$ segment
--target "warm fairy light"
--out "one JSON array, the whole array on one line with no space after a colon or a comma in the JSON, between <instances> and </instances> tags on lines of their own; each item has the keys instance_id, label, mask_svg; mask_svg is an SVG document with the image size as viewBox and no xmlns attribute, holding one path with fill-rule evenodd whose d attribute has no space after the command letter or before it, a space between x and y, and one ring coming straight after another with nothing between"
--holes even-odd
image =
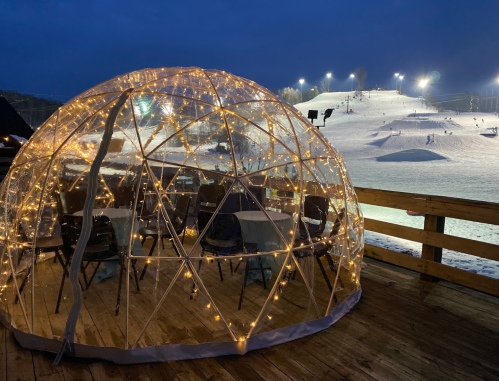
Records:
<instances>
[{"instance_id":1,"label":"warm fairy light","mask_svg":"<svg viewBox=\"0 0 499 381\"><path fill-rule=\"evenodd\" d=\"M145 255L149 254L151 238L139 233L141 227L156 227L161 234L168 233L163 212L173 215L180 194L192 197L185 236L174 236L172 241L157 239L155 251L160 257L155 260L156 276L173 276L172 268L182 260L188 263L176 276L183 279L187 298L180 300L191 314L196 315L195 303L201 302L201 308L218 327L229 329L235 340L243 342L248 339L235 332L242 325L271 324L272 316L265 313L267 307L280 298L286 285L287 297L275 305L286 315L286 302L293 302L293 289L303 284L301 277L293 277L292 269L302 274L318 269L311 253L319 246L326 249L341 269L337 283L345 290L358 290L363 226L342 157L328 145L327 140L296 110L253 82L221 72L190 68L188 73L171 73L164 69L136 71L100 87L62 107L41 127L24 147L4 181L0 204L8 212L0 222L1 241L6 248L0 268L3 283L11 272L7 264L18 266L19 252L31 253L37 248L33 239L40 222L48 222L42 233L59 231L58 201L63 193L87 189L94 156L101 143L99 136L111 111L105 103L130 86L137 87L118 114L112 139L124 140L107 154L98 176L96 202L100 209L126 209L118 212L129 213L126 243L117 245L126 260L129 251L134 257L131 262L139 275L143 268L134 253L135 245L146 238ZM268 229L277 229L276 241L251 253L247 247L224 258L205 252L206 261L218 264L209 267L200 257L200 232L191 212L195 205L199 184L221 184L226 191L235 177L234 191L249 194L247 187L263 187L263 205L267 211L291 217L289 224L268 224ZM222 312L212 305L210 292L219 286L222 293L229 292L228 285L243 279L246 270L257 272L259 255L268 263L286 267L271 270L273 279L279 282L261 311L249 311L251 303L244 302L239 312L237 303L226 303ZM306 195L329 198L331 202L325 230L307 243L297 222L311 223L303 215ZM349 210L335 236L330 235L335 216L348 205ZM246 299L263 287L260 282L248 282ZM133 187L133 199L124 203L120 190L126 187ZM233 318L250 312L255 320L244 323ZM218 265L223 268L225 281L204 286L204 282L218 282ZM199 266L202 276L193 279L193 266ZM52 265L52 261L45 261L36 271ZM228 275L229 264L239 268ZM148 265L156 257L142 257ZM291 314L284 320L290 324L295 317ZM135 293L133 275L129 289ZM37 253L39 259L47 259L47 254ZM35 319L39 319L40 309L35 309ZM27 232L19 233L20 222ZM170 220L175 230L178 221ZM303 239L295 244L294 237ZM83 125L85 119L93 122Z\"/></svg>"}]
</instances>

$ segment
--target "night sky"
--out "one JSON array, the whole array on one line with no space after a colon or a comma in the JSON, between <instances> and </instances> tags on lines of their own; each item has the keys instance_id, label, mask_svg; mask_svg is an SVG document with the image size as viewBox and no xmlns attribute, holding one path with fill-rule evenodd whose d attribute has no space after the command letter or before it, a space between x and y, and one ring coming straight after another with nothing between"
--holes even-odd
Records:
<instances>
[{"instance_id":1,"label":"night sky","mask_svg":"<svg viewBox=\"0 0 499 381\"><path fill-rule=\"evenodd\" d=\"M494 82L499 74L499 31L498 27L499 1L476 0L386 1L382 0L328 1L258 1L143 1L24 1L0 0L0 89L36 94L65 101L97 83L126 72L149 67L190 66L220 69L251 79L264 86L275 89L287 86L298 87L298 79L304 77L307 85L317 85L329 70L333 74L332 89L342 91L350 90L349 74L359 65L367 69L366 87L381 84L393 89L395 85L394 71L405 74L404 86L409 93L417 94L416 80L434 71L440 72L440 80L431 84L430 91L441 95L464 91L499 91L499 84Z\"/></svg>"}]
</instances>

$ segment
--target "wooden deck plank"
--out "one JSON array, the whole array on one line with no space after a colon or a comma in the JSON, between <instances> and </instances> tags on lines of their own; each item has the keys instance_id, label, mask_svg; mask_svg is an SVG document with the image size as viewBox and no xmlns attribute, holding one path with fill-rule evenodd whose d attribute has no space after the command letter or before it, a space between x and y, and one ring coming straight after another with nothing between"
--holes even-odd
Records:
<instances>
[{"instance_id":1,"label":"wooden deck plank","mask_svg":"<svg viewBox=\"0 0 499 381\"><path fill-rule=\"evenodd\" d=\"M5 327L1 326L0 327L0 381L6 381L7 377L7 348L6 339L7 331Z\"/></svg>"},{"instance_id":2,"label":"wooden deck plank","mask_svg":"<svg viewBox=\"0 0 499 381\"><path fill-rule=\"evenodd\" d=\"M367 265L362 274L363 296L357 306L331 328L308 337L241 356L225 356L216 358L125 366L91 360L64 358L60 366L52 365L54 354L23 350L15 343L12 334L4 329L0 330L0 359L6 365L3 380L149 380L153 381L174 380L274 380L432 380L499 380L499 299L444 282L433 283L420 281L417 273L366 258ZM189 302L189 291L180 283L174 286L154 325L148 330L141 344L173 342L195 343L213 340L216 326L200 315L195 303ZM98 337L100 345L123 345L124 313L124 297L120 314L117 318L112 313L116 302L117 280L113 278L105 283L92 285L85 293L83 320L79 321L82 341ZM236 281L229 281L228 266L223 269L228 281L220 282L216 265L205 267L211 270L202 274L222 311L235 318L250 319L268 293L260 284L255 284L248 292L248 298L241 313L236 311L239 291ZM45 336L62 332L63 317L70 305L70 296L63 302L61 314L55 315L54 289L58 290L60 268L49 263L53 277L46 282L48 286L36 295L35 307L42 321L50 324L50 331L38 326ZM151 292L156 283L149 274L141 283L141 293L131 293L130 319L134 322L133 335L137 336L158 299ZM280 316L280 324L289 324L302 316L290 316L290 312L307 316L300 305L305 303L308 296L299 273L286 287L301 301ZM161 288L165 289L172 275L172 269L159 272ZM320 298L327 299L327 291L316 290ZM37 284L44 276L38 273ZM47 264L41 262L38 272ZM43 300L47 305L43 311ZM279 313L278 305L274 312Z\"/></svg>"},{"instance_id":3,"label":"wooden deck plank","mask_svg":"<svg viewBox=\"0 0 499 381\"><path fill-rule=\"evenodd\" d=\"M6 377L7 381L35 381L35 376L33 363L33 359L31 351L27 351L20 347L16 341L13 335L10 331L6 331L6 355L7 368Z\"/></svg>"}]
</instances>

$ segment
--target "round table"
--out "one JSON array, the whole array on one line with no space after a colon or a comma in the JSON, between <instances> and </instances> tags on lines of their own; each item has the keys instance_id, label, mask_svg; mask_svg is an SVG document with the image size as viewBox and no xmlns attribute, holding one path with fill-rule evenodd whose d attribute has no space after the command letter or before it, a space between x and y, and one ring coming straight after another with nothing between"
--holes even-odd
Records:
<instances>
[{"instance_id":1,"label":"round table","mask_svg":"<svg viewBox=\"0 0 499 381\"><path fill-rule=\"evenodd\" d=\"M235 213L241 225L242 236L244 242L255 243L258 245L258 252L269 252L286 249L286 245L283 241L271 222L268 217L269 217L285 238L289 236L289 231L293 229L293 220L290 215L272 211L266 211L268 218L263 211L243 211ZM267 257L261 258L263 267L273 269L271 270L265 270L265 277L267 281L272 278L272 271L278 273L283 265L286 255L282 254L277 257ZM248 284L256 280L262 280L261 271L251 270L248 275ZM256 259L252 259L248 265L252 268L259 268Z\"/></svg>"},{"instance_id":2,"label":"round table","mask_svg":"<svg viewBox=\"0 0 499 381\"><path fill-rule=\"evenodd\" d=\"M116 236L118 246L124 247L128 247L129 243L130 231L132 219L132 211L129 209L103 208L101 209L93 209L92 214L94 216L105 215L111 220ZM132 255L144 255L140 242L136 237L132 244ZM139 226L138 220L134 225L134 233L137 233ZM83 211L79 211L72 214L75 216L83 216Z\"/></svg>"},{"instance_id":3,"label":"round table","mask_svg":"<svg viewBox=\"0 0 499 381\"><path fill-rule=\"evenodd\" d=\"M259 252L270 252L276 250L281 250L286 249L286 245L283 241L271 222L264 212L260 211L243 211L235 213L241 225L242 234L244 242L257 243ZM293 220L290 215L272 211L265 211L284 237L289 237L289 231L293 229Z\"/></svg>"}]
</instances>

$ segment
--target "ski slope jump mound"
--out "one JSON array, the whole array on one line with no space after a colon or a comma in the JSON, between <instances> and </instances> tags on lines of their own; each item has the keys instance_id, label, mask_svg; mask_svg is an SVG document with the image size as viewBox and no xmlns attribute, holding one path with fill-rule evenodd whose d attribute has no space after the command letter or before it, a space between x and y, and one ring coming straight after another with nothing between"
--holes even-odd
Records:
<instances>
[{"instance_id":1,"label":"ski slope jump mound","mask_svg":"<svg viewBox=\"0 0 499 381\"><path fill-rule=\"evenodd\" d=\"M428 150L422 149L411 149L397 152L390 154L384 155L376 158L377 161L382 162L419 162L437 160L445 160L446 158L434 152Z\"/></svg>"}]
</instances>

